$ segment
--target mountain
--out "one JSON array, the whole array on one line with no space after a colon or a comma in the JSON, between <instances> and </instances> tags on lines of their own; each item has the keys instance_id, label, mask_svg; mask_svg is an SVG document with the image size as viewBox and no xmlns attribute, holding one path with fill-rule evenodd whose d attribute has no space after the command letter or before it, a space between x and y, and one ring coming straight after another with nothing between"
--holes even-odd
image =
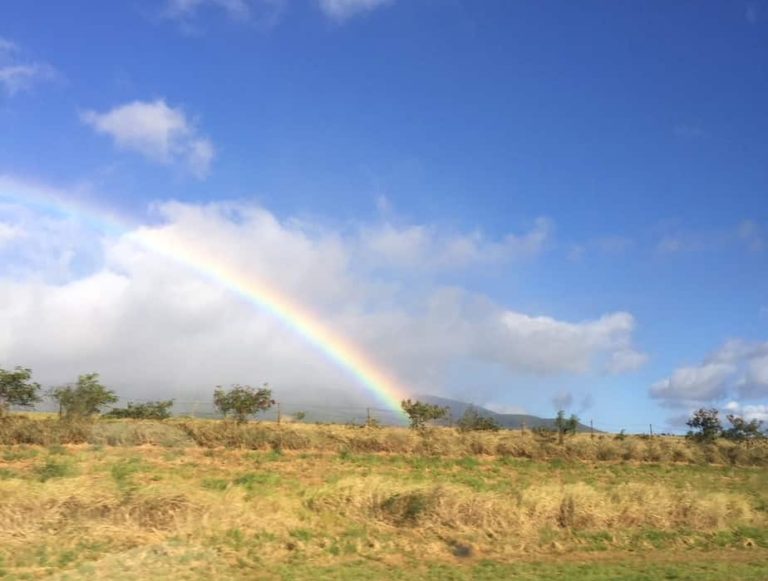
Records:
<instances>
[{"instance_id":1,"label":"mountain","mask_svg":"<svg viewBox=\"0 0 768 581\"><path fill-rule=\"evenodd\" d=\"M450 414L454 421L460 419L469 408L474 408L480 415L490 417L496 420L502 427L510 429L520 428L524 427L529 429L538 427L551 428L555 427L555 418L543 418L536 416L524 414L506 414L498 413L483 407L456 400L430 395L418 395L413 398L423 402L450 408ZM592 429L589 426L579 423L577 427L577 431L582 432L588 432Z\"/></svg>"}]
</instances>

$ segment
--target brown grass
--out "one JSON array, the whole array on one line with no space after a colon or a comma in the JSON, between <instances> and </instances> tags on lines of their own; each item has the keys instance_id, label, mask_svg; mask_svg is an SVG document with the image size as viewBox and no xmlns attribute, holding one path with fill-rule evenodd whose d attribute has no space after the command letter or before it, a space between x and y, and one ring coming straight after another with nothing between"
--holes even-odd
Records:
<instances>
[{"instance_id":1,"label":"brown grass","mask_svg":"<svg viewBox=\"0 0 768 581\"><path fill-rule=\"evenodd\" d=\"M567 438L561 446L555 441L527 432L504 430L494 433L461 433L451 428L434 428L422 433L398 427L376 428L291 423L280 425L270 422L239 424L215 420L188 420L178 419L167 421L100 420L78 423L59 421L53 418L34 419L18 415L0 419L0 445L29 444L44 445L88 443L115 446L157 445L167 447L182 447L195 445L206 448L227 448L261 450L362 453L379 453L455 457L468 455L591 462L597 461L708 464L743 466L768 466L768 442L746 444L720 440L711 444L696 443L681 437L669 436L648 437L630 436L622 439L606 434L593 436L582 434Z\"/></svg>"},{"instance_id":2,"label":"brown grass","mask_svg":"<svg viewBox=\"0 0 768 581\"><path fill-rule=\"evenodd\" d=\"M504 563L531 554L581 550L598 542L620 551L653 541L672 549L686 543L707 548L720 539L734 550L768 550L767 502L764 472L750 468L727 468L586 463L541 462L486 456L443 457L417 454L420 437L403 430L364 431L335 427L292 426L290 431L318 450L274 452L267 437L262 450L192 447L78 445L41 447L25 445L0 448L0 571L33 578L68 570L80 572L72 578L115 578L123 567L138 567L137 571L162 571L165 578L193 578L190 566L209 578L254 577L254 572L277 571L296 562L328 567L355 558L381 562L428 558L453 563L459 550ZM349 453L349 444L358 441L405 446L405 454ZM436 434L439 447L456 441L451 431ZM275 425L246 426L274 435ZM481 437L467 440L469 446L495 440ZM338 453L328 453L331 440Z\"/></svg>"}]
</instances>

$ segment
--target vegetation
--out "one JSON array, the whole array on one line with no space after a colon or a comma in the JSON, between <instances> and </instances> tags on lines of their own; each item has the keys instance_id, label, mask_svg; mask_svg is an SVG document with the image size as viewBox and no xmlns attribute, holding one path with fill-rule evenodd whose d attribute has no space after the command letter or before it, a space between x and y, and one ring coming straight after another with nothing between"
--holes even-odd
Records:
<instances>
[{"instance_id":1,"label":"vegetation","mask_svg":"<svg viewBox=\"0 0 768 581\"><path fill-rule=\"evenodd\" d=\"M249 416L268 409L276 403L272 398L272 391L266 383L261 389L235 384L228 391L218 385L214 393L214 405L225 417L231 416L239 423L245 423Z\"/></svg>"},{"instance_id":2,"label":"vegetation","mask_svg":"<svg viewBox=\"0 0 768 581\"><path fill-rule=\"evenodd\" d=\"M407 415L409 419L411 428L417 430L423 430L430 421L441 419L447 416L449 408L423 402L416 400L407 399L401 401L401 406L403 410Z\"/></svg>"},{"instance_id":3,"label":"vegetation","mask_svg":"<svg viewBox=\"0 0 768 581\"><path fill-rule=\"evenodd\" d=\"M367 578L434 579L557 578L582 579L763 579L768 547L768 444L759 421L727 416L731 427L723 431L716 410L700 410L690 419L691 437L577 434L578 418L561 412L548 432L500 430L495 421L470 408L453 428L441 426L424 431L429 422L445 417L448 409L411 400L401 402L414 429L267 422L247 423L246 418L273 405L271 389L237 385L214 392L218 409L236 422L167 418L173 401L148 402L110 411L103 422L89 419L117 398L92 374L79 377L78 384L54 391L64 418L8 414L0 419L0 576L15 578L227 578L354 579Z\"/></svg>"},{"instance_id":4,"label":"vegetation","mask_svg":"<svg viewBox=\"0 0 768 581\"><path fill-rule=\"evenodd\" d=\"M39 384L31 381L31 370L23 367L16 367L13 371L8 371L0 368L0 417L6 414L11 406L30 407L41 400L39 393L40 388Z\"/></svg>"},{"instance_id":5,"label":"vegetation","mask_svg":"<svg viewBox=\"0 0 768 581\"><path fill-rule=\"evenodd\" d=\"M731 427L723 431L723 437L738 442L750 442L767 438L762 431L763 422L756 419L747 422L744 418L729 414L727 417Z\"/></svg>"},{"instance_id":6,"label":"vegetation","mask_svg":"<svg viewBox=\"0 0 768 581\"><path fill-rule=\"evenodd\" d=\"M768 472L759 468L668 462L665 450L656 462L575 462L566 458L533 460L506 455L464 454L459 443L535 442L529 434L461 431L436 427L430 440L403 428L366 429L298 424L247 424L200 420L184 424L199 431L200 439L207 429L233 434L282 434L289 446L277 454L266 441L255 449L171 444L133 448L127 436L124 446L7 446L0 448L0 570L7 578L186 579L222 578L345 579L375 578L426 579L566 578L571 579L763 579L768 549ZM182 431L180 420L158 422L115 420L87 424L95 431L100 425L132 431L152 424L167 432ZM403 441L437 444L437 448L378 454L362 450L366 438L388 443L392 450ZM629 435L624 443L605 437L606 446L661 446L667 439L645 440ZM602 441L578 434L551 448L554 453ZM669 444L694 451L710 447L676 437ZM723 439L717 446L754 451ZM66 422L27 419L47 425ZM338 454L328 454L334 441Z\"/></svg>"},{"instance_id":7,"label":"vegetation","mask_svg":"<svg viewBox=\"0 0 768 581\"><path fill-rule=\"evenodd\" d=\"M696 410L690 419L685 424L692 429L687 434L689 438L702 442L712 442L722 435L722 425L719 418L719 411L714 408L709 409L703 408Z\"/></svg>"},{"instance_id":8,"label":"vegetation","mask_svg":"<svg viewBox=\"0 0 768 581\"><path fill-rule=\"evenodd\" d=\"M127 408L114 408L107 413L104 417L130 419L165 420L171 416L170 411L173 405L173 400L165 400L161 401L153 401L141 403L128 403Z\"/></svg>"},{"instance_id":9,"label":"vegetation","mask_svg":"<svg viewBox=\"0 0 768 581\"><path fill-rule=\"evenodd\" d=\"M476 408L470 406L465 411L462 417L457 423L457 427L461 432L482 431L499 431L501 427L496 419L480 414Z\"/></svg>"},{"instance_id":10,"label":"vegetation","mask_svg":"<svg viewBox=\"0 0 768 581\"><path fill-rule=\"evenodd\" d=\"M117 402L118 398L114 392L99 382L99 373L89 373L91 374L80 375L76 384L56 388L51 391L51 398L59 404L59 414L69 419L76 419L87 418L99 413L104 407Z\"/></svg>"},{"instance_id":11,"label":"vegetation","mask_svg":"<svg viewBox=\"0 0 768 581\"><path fill-rule=\"evenodd\" d=\"M564 410L559 410L555 419L555 428L558 434L559 441L562 445L565 434L575 435L579 424L579 419L575 414L566 419Z\"/></svg>"}]
</instances>

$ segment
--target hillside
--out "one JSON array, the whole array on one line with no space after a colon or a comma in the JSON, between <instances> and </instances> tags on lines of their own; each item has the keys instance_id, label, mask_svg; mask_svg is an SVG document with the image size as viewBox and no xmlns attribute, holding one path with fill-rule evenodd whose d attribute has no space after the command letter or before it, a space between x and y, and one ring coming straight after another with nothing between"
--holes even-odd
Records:
<instances>
[{"instance_id":1,"label":"hillside","mask_svg":"<svg viewBox=\"0 0 768 581\"><path fill-rule=\"evenodd\" d=\"M555 424L555 418L542 418L537 416L525 414L502 414L483 407L460 401L442 397L429 395L416 395L415 398L421 401L449 408L451 416L455 419L461 418L468 408L473 407L482 415L495 419L502 427L510 429L518 429L523 427L530 428L536 428L540 427L553 428ZM590 432L590 426L579 423L577 431L582 432Z\"/></svg>"}]
</instances>

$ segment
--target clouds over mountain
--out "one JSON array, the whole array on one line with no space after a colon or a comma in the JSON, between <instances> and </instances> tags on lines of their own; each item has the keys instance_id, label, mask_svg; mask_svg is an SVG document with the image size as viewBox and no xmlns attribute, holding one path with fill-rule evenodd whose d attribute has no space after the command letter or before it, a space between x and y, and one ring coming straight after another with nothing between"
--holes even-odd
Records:
<instances>
[{"instance_id":1,"label":"clouds over mountain","mask_svg":"<svg viewBox=\"0 0 768 581\"><path fill-rule=\"evenodd\" d=\"M359 394L357 382L308 345L292 327L230 289L213 275L172 258L181 254L210 267L236 272L249 284L267 284L280 296L298 305L354 344L414 391L439 392L453 363L464 361L501 367L510 375L582 374L627 371L643 363L645 358L633 345L634 318L626 312L608 313L596 319L573 322L517 311L461 287L446 284L436 272L424 268L420 284L411 286L390 269L373 268L374 262L387 260L374 242L384 227L391 236L404 236L413 229L430 233L415 243L426 262L436 239L446 248L472 241L467 258L443 266L464 267L467 260L496 260L537 250L542 223L537 222L531 231L494 240L467 234L448 234L433 226L367 225L348 232L289 218L281 219L260 206L216 203L202 205L166 203L158 205L158 222L97 239L98 253L93 252L93 238L86 246L91 268L77 269L79 248L72 241L72 226L57 240L54 226L23 240L8 236L6 252L22 251L38 237L44 237L52 254L59 244L73 269L65 280L58 271L48 279L45 271L54 267L42 261L36 278L6 275L0 282L0 360L4 365L21 364L33 366L43 381L62 381L89 370L97 370L133 394L162 388L174 391L204 389L218 383L271 381L284 392L316 394L331 387ZM3 223L15 215L6 208Z\"/></svg>"}]
</instances>

